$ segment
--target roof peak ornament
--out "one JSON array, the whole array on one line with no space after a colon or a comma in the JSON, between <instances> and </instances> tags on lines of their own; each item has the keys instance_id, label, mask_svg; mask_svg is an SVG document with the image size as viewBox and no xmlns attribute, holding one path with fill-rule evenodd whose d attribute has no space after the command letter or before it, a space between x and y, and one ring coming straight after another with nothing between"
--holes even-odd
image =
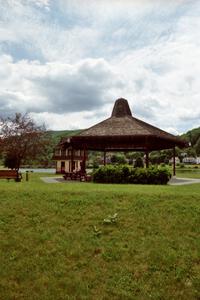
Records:
<instances>
[{"instance_id":1,"label":"roof peak ornament","mask_svg":"<svg viewBox=\"0 0 200 300\"><path fill-rule=\"evenodd\" d=\"M132 114L127 100L123 98L120 98L116 100L114 105L111 117L121 117L132 116Z\"/></svg>"}]
</instances>

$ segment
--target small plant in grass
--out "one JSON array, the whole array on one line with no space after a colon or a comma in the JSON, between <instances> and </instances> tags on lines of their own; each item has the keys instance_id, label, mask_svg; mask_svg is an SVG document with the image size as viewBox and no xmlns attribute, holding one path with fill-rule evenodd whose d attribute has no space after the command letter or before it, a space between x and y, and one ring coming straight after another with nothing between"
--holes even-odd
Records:
<instances>
[{"instance_id":1,"label":"small plant in grass","mask_svg":"<svg viewBox=\"0 0 200 300\"><path fill-rule=\"evenodd\" d=\"M93 226L94 235L97 237L99 237L102 233L102 231L95 226Z\"/></svg>"},{"instance_id":2,"label":"small plant in grass","mask_svg":"<svg viewBox=\"0 0 200 300\"><path fill-rule=\"evenodd\" d=\"M114 215L110 215L106 218L103 220L103 224L107 225L112 224L116 224L117 222L117 218L118 214L116 212Z\"/></svg>"}]
</instances>

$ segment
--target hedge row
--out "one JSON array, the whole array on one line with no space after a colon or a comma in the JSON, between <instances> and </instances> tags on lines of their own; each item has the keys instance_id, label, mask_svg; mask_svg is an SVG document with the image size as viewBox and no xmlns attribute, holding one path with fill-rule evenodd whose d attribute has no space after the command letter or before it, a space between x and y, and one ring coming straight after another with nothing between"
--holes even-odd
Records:
<instances>
[{"instance_id":1,"label":"hedge row","mask_svg":"<svg viewBox=\"0 0 200 300\"><path fill-rule=\"evenodd\" d=\"M125 165L115 166L111 165L107 165L99 168L94 172L93 177L93 181L99 183L123 183L146 184L167 184L167 183L171 177L171 174L168 168L164 167L151 167L147 169L141 168L133 168Z\"/></svg>"}]
</instances>

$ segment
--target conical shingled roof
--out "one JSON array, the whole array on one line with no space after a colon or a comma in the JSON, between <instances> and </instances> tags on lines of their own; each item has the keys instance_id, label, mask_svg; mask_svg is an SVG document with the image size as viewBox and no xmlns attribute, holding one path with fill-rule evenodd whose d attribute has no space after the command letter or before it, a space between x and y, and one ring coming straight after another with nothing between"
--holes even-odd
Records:
<instances>
[{"instance_id":1,"label":"conical shingled roof","mask_svg":"<svg viewBox=\"0 0 200 300\"><path fill-rule=\"evenodd\" d=\"M125 136L142 135L146 136L153 135L165 137L174 139L176 137L160 129L133 117L127 100L122 98L116 100L114 106L111 117L81 132L78 136Z\"/></svg>"},{"instance_id":2,"label":"conical shingled roof","mask_svg":"<svg viewBox=\"0 0 200 300\"><path fill-rule=\"evenodd\" d=\"M96 149L95 148L101 149L105 147L109 148L118 149L129 149L127 148L134 149L132 148L139 149L148 148L152 150L155 149L163 149L170 148L176 146L182 147L186 146L186 142L179 138L158 128L133 117L127 100L122 98L116 100L114 106L111 117L93 126L88 129L84 130L79 134L75 136L71 140L75 146L79 143L91 149ZM98 142L98 146L94 144Z\"/></svg>"}]
</instances>

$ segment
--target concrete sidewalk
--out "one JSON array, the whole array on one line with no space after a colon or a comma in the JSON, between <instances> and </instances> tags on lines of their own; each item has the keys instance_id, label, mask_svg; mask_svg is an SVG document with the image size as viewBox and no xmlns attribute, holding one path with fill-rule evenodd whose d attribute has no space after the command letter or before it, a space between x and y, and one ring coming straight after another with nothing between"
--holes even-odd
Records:
<instances>
[{"instance_id":1,"label":"concrete sidewalk","mask_svg":"<svg viewBox=\"0 0 200 300\"><path fill-rule=\"evenodd\" d=\"M80 183L80 180L66 180L62 177L58 177L59 176L55 177L40 177L41 180L46 183L68 183L66 182L75 183Z\"/></svg>"},{"instance_id":2,"label":"concrete sidewalk","mask_svg":"<svg viewBox=\"0 0 200 300\"><path fill-rule=\"evenodd\" d=\"M172 177L168 184L171 185L187 185L196 183L200 183L200 179L184 178L182 178ZM81 182L79 181L67 181L62 177L58 177L59 176L55 177L40 177L41 180L46 183L59 183L74 182L72 183Z\"/></svg>"},{"instance_id":3,"label":"concrete sidewalk","mask_svg":"<svg viewBox=\"0 0 200 300\"><path fill-rule=\"evenodd\" d=\"M46 183L59 183L66 182L63 177L57 177L59 176L55 177L40 177L41 180Z\"/></svg>"},{"instance_id":4,"label":"concrete sidewalk","mask_svg":"<svg viewBox=\"0 0 200 300\"><path fill-rule=\"evenodd\" d=\"M178 178L174 176L175 177L172 177L168 184L171 185L187 185L196 183L200 183L200 179L186 178Z\"/></svg>"}]
</instances>

